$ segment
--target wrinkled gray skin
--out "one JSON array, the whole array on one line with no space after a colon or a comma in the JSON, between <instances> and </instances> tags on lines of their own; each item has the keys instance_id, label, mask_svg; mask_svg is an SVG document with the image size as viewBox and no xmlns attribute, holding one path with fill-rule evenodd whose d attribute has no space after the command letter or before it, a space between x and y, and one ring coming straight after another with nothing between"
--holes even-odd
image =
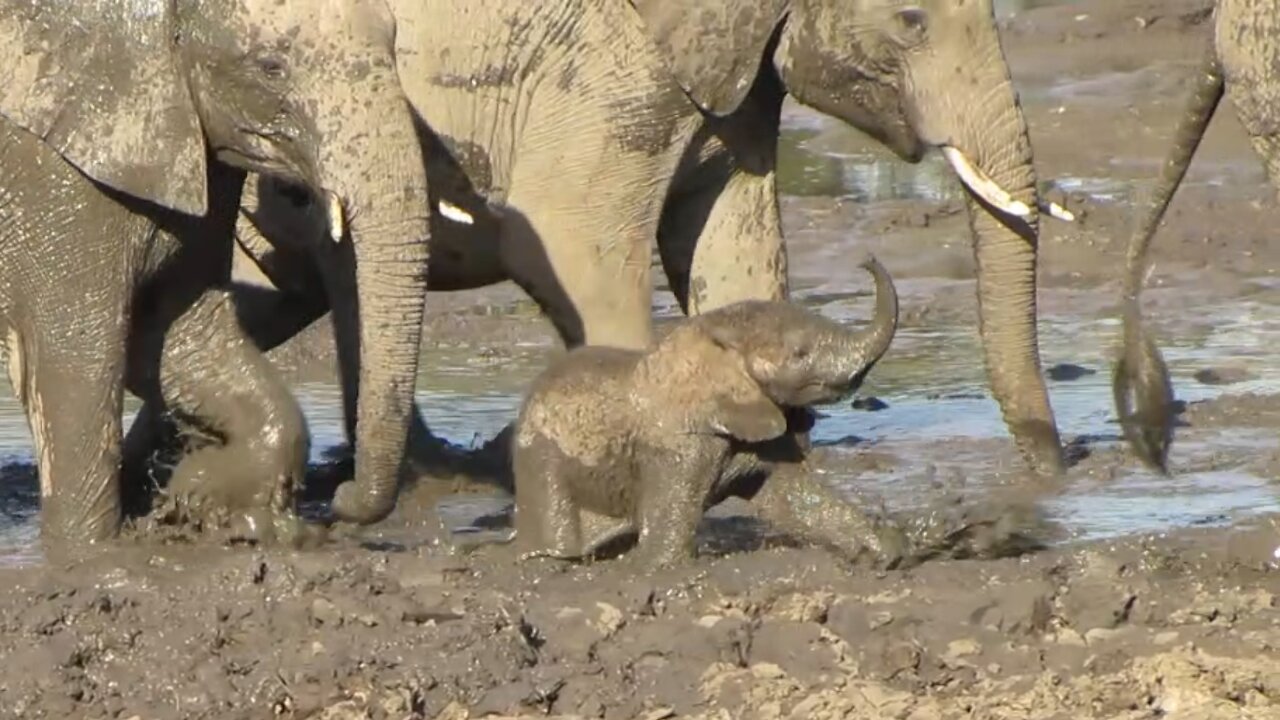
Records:
<instances>
[{"instance_id":1,"label":"wrinkled gray skin","mask_svg":"<svg viewBox=\"0 0 1280 720\"><path fill-rule=\"evenodd\" d=\"M38 460L45 539L84 542L112 537L121 522L119 473L122 388L224 435L228 448L192 453L175 472L175 486L195 500L239 506L252 526L274 511L288 513L307 455L306 429L295 402L238 327L225 291L244 170L268 173L337 198L345 209L347 235L317 252L345 258L346 284L334 293L340 333L357 361L360 384L356 490L339 497L364 518L389 510L365 501L369 490L396 479L406 435L417 363L428 233L424 156L393 62L394 19L380 0L179 0L173 3L0 1L0 172L0 317L14 390L28 412Z\"/></svg>"},{"instance_id":2,"label":"wrinkled gray skin","mask_svg":"<svg viewBox=\"0 0 1280 720\"><path fill-rule=\"evenodd\" d=\"M1229 97L1273 185L1280 189L1280 73L1280 0L1220 0L1215 9L1215 25L1211 45L1195 75L1193 91L1175 133L1173 147L1129 241L1123 303L1123 335L1113 373L1114 404L1131 447L1149 467L1167 473L1167 457L1173 439L1174 399L1168 371L1158 347L1142 325L1140 294L1149 266L1149 246L1170 202L1187 171L1201 140L1224 95Z\"/></svg>"},{"instance_id":3,"label":"wrinkled gray skin","mask_svg":"<svg viewBox=\"0 0 1280 720\"><path fill-rule=\"evenodd\" d=\"M999 41L990 0L807 0L713 0L694 4L672 0L513 3L497 0L444 3L395 0L399 70L413 105L440 135L443 146L428 166L434 208L443 200L469 214L434 213L429 281L432 290L468 289L512 279L538 301L569 348L585 343L642 349L651 340L651 244L656 236L665 272L683 309L692 315L746 299L784 299L787 294L787 263L777 203L775 171L780 111L785 94L855 125L913 163L932 146L955 146L1032 211L1023 218L1008 216L973 196L969 204L978 274L981 332L992 390L1031 469L1052 476L1063 468L1057 429L1040 370L1036 325L1037 201L1030 143ZM256 285L280 288L239 304L248 331L264 349L279 345L327 309L319 273L294 247L324 227L322 207L274 180L249 184L238 234ZM148 422L130 431L140 455L153 446ZM417 417L410 445L430 446L430 435Z\"/></svg>"},{"instance_id":4,"label":"wrinkled gray skin","mask_svg":"<svg viewBox=\"0 0 1280 720\"><path fill-rule=\"evenodd\" d=\"M681 322L651 350L641 351L600 346L579 347L552 363L531 385L515 427L512 449L516 502L516 546L522 553L578 560L626 534L639 534L633 558L643 566L664 566L694 557L694 532L705 510L733 495L754 501L763 517L809 540L833 546L851 559L868 555L895 564L905 551L905 537L892 525L882 525L836 495L807 472L804 463L808 414L802 406L839 401L855 390L889 346L897 325L897 299L890 276L873 258L863 265L876 277L877 308L869 328L854 332L797 305L783 301L742 301Z\"/></svg>"}]
</instances>

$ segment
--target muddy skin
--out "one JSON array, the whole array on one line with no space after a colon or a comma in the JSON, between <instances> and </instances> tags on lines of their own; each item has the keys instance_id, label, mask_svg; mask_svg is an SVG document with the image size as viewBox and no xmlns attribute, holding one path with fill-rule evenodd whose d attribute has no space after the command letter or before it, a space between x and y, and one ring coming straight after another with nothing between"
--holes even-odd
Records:
<instances>
[{"instance_id":1,"label":"muddy skin","mask_svg":"<svg viewBox=\"0 0 1280 720\"><path fill-rule=\"evenodd\" d=\"M523 557L547 556L567 560L587 558L631 533L639 537L627 561L645 570L691 561L695 531L705 511L732 496L755 501L762 518L805 539L832 546L851 561L870 558L889 567L931 552L911 545L896 524L869 516L820 483L805 467L805 436L812 423L802 406L834 402L854 391L889 346L897 323L896 293L887 272L873 258L864 264L876 281L877 311L869 329L855 333L790 303L753 301L730 305L683 322L647 353L606 347L580 347L554 363L534 381L517 420L512 452L516 502L514 543Z\"/></svg>"},{"instance_id":2,"label":"muddy skin","mask_svg":"<svg viewBox=\"0 0 1280 720\"><path fill-rule=\"evenodd\" d=\"M687 320L647 352L591 346L572 351L536 378L519 413L512 445L516 503L516 546L525 556L544 555L562 559L581 559L627 530L639 534L638 547L628 558L643 567L662 567L692 559L694 532L705 510L732 495L754 496L758 489L742 490L754 467L734 461L735 456L789 432L785 406L835 400L853 391L890 344L897 321L896 293L886 272L873 258L865 265L877 280L877 312L871 328L856 334L794 305L756 301L734 305ZM779 482L801 484L810 490L808 506L793 504L804 491L781 491L763 507L784 506L796 524L826 529L820 519L844 504L806 475L787 473ZM844 547L853 558L867 552L889 563L900 560L903 542L878 532L871 520L849 507L841 515L852 520L843 530Z\"/></svg>"},{"instance_id":3,"label":"muddy skin","mask_svg":"<svg viewBox=\"0 0 1280 720\"><path fill-rule=\"evenodd\" d=\"M292 488L305 472L307 429L284 382L238 328L228 293L214 289L230 262L229 248L216 240L230 232L243 175L221 166L211 166L208 183L216 199L205 219L152 209L135 200L99 191L33 136L6 123L0 125L0 181L9 273L3 300L10 374L18 398L24 403L36 439L44 533L50 552L61 554L82 551L86 541L112 537L127 511L147 512L151 505L136 496L123 498L117 483L122 387L161 406L187 412L212 428L221 428L228 411L198 394L200 390L226 391L229 373L252 368L240 390L240 412L267 418L282 409L296 412L258 425L272 438L305 450L281 455L259 444L238 488L211 480L206 489L234 493L226 508L259 512L274 522L289 522L294 513ZM35 237L41 249L58 242L77 247L80 264L57 278L47 278L44 254L29 247ZM60 227L70 234L53 237L38 219L64 216L71 208L81 213ZM205 342L228 350L219 354L221 376L203 366ZM77 301L70 302L49 287L77 287ZM47 197L31 191L51 182L62 191ZM189 394L181 380L200 377L196 394ZM167 341L177 337L201 340L198 348ZM106 301L126 302L132 292L131 315ZM102 242L103 227L123 246ZM75 483L66 475L87 462ZM120 324L127 316L131 329Z\"/></svg>"},{"instance_id":4,"label":"muddy skin","mask_svg":"<svg viewBox=\"0 0 1280 720\"><path fill-rule=\"evenodd\" d=\"M1130 447L1147 466L1162 473L1168 473L1168 456L1172 443L1176 418L1174 394L1167 366L1154 340L1143 326L1138 302L1136 298L1126 303L1124 314L1123 341L1113 372L1113 401L1120 423Z\"/></svg>"},{"instance_id":5,"label":"muddy skin","mask_svg":"<svg viewBox=\"0 0 1280 720\"><path fill-rule=\"evenodd\" d=\"M225 284L231 270L231 233L245 170L288 178L333 201L334 233L344 244L350 283L328 283L344 345L360 349L345 358L361 377L360 426L370 442L358 450L355 483L335 495L335 508L347 518L364 519L383 511L385 477L395 478L406 434L425 285L418 271L426 261L426 190L421 149L392 65L394 22L379 0L176 4L136 17L119 5L50 5L9 0L0 4L0 60L14 77L0 92L0 199L12 273L2 305L12 381L27 409L39 459L47 540L69 539L72 545L113 537L122 519L119 481L121 396L125 380L149 402L196 414L229 383L226 375L205 377L190 355L199 342L230 349L213 363L232 370L256 366L240 409L212 408L202 421L216 430L227 414L257 414L276 447L246 447L252 456L270 455L259 491L220 489L253 505L268 495L276 508L291 506L301 458L296 407L255 348L244 348L226 297L200 300L201 293ZM354 294L357 287L370 288L369 273L403 279L393 288ZM190 309L187 336L156 341ZM316 27L315 13L358 20ZM202 386L194 391L165 375L168 368ZM70 262L56 254L74 250L84 261ZM125 353L138 356L125 378ZM62 286L84 299L71 304Z\"/></svg>"},{"instance_id":6,"label":"muddy skin","mask_svg":"<svg viewBox=\"0 0 1280 720\"><path fill-rule=\"evenodd\" d=\"M429 288L461 291L511 279L535 300L569 349L585 342L640 349L651 342L649 247L655 235L672 292L689 315L745 299L782 300L788 295L788 267L776 187L778 119L787 96L855 125L912 162L929 146L950 142L975 162L999 157L1002 165L981 168L1033 212L1017 223L978 201L969 204L981 272L981 329L992 391L1007 412L1006 422L1033 471L1051 477L1061 470L1060 438L1039 370L1035 324L1036 188L1025 124L1009 81L988 3L925 2L927 34L905 33L896 3L878 2L852 9L831 1L747 3L723 0L688 18L677 4L654 2L521 6L487 0L459 6L395 2L399 72L413 105L438 133L442 147L431 152L433 227ZM277 246L323 227L322 206L257 225L263 242L243 248L283 292L278 308L246 316L252 336L283 342L324 313L323 294L305 269L263 259ZM433 439L417 414L410 444L419 471L451 473L458 463L433 461ZM501 488L510 483L490 464L464 469ZM275 206L268 189L246 204L247 216ZM442 200L471 218L466 222L441 209ZM851 48L848 37L866 39Z\"/></svg>"},{"instance_id":7,"label":"muddy skin","mask_svg":"<svg viewBox=\"0 0 1280 720\"><path fill-rule=\"evenodd\" d=\"M693 257L687 285L690 299L709 308L737 300L785 292L786 278L774 177L777 117L785 96L857 127L909 162L919 161L928 146L950 146L957 154L987 162L982 171L1031 210L1017 219L973 193L967 205L979 273L980 327L990 387L1031 473L1051 480L1064 469L1056 423L1041 376L1037 344L1035 296L1038 194L1026 124L1011 84L989 3L942 0L905 7L897 3L769 2L720 1L693 11L677 3L642 0L634 4L666 54L679 83L704 111L741 130L756 125L755 142L738 143L728 173L706 175L708 182L672 189L698 204L683 211L682 222L663 220L673 247L669 258ZM732 137L721 135L724 146L733 147ZM689 221L696 230L680 230Z\"/></svg>"}]
</instances>

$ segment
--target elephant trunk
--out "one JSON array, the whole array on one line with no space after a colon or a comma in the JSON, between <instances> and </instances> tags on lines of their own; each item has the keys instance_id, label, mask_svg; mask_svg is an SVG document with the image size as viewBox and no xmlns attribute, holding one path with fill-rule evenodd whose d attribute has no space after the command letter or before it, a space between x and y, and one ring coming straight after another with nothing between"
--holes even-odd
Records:
<instances>
[{"instance_id":1,"label":"elephant trunk","mask_svg":"<svg viewBox=\"0 0 1280 720\"><path fill-rule=\"evenodd\" d=\"M975 95L979 102L955 113L964 119L950 141L944 145L944 153L968 190L967 207L975 245L981 340L991 388L1024 459L1038 475L1056 477L1064 470L1059 437L1041 370L1036 323L1037 312L1036 273L1039 204L1028 129L997 40L988 56L974 68L979 77L994 78L990 92Z\"/></svg>"},{"instance_id":2,"label":"elephant trunk","mask_svg":"<svg viewBox=\"0 0 1280 720\"><path fill-rule=\"evenodd\" d=\"M875 314L869 327L857 333L850 333L843 343L839 356L842 366L848 369L845 374L849 379L848 390L858 389L865 377L888 349L896 332L898 320L898 297L891 276L874 256L869 256L860 266L872 274L875 284L876 301Z\"/></svg>"},{"instance_id":3,"label":"elephant trunk","mask_svg":"<svg viewBox=\"0 0 1280 720\"><path fill-rule=\"evenodd\" d=\"M355 478L337 489L332 508L338 519L363 524L378 522L394 509L414 398L426 287L426 266L428 258L429 220L424 158L408 105L397 97L394 108L375 103L368 110L373 116L350 127L377 130L371 137L344 143L329 143L342 151L322 161L321 173L328 182L331 232L337 242L349 234L354 262L336 263L348 274L341 283L347 297L356 297L357 303L333 303L345 397L349 412L354 406Z\"/></svg>"}]
</instances>

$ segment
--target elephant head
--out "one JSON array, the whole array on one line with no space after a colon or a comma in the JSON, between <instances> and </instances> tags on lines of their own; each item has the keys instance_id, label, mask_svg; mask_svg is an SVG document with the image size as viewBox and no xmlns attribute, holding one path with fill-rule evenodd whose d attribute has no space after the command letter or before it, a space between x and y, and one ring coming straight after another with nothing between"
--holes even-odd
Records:
<instances>
[{"instance_id":1,"label":"elephant head","mask_svg":"<svg viewBox=\"0 0 1280 720\"><path fill-rule=\"evenodd\" d=\"M411 110L401 90L394 58L395 21L383 0L139 0L51 3L35 0L0 0L0 64L8 74L0 90L0 115L48 143L90 179L121 198L144 201L140 204L203 217L212 203L206 163L220 162L305 185L328 202L332 245L321 251L347 253L358 297L335 299L353 306L360 381L356 481L335 499L335 511L349 519L370 523L391 512L411 408L425 293L428 211L423 154Z\"/></svg>"},{"instance_id":2,"label":"elephant head","mask_svg":"<svg viewBox=\"0 0 1280 720\"><path fill-rule=\"evenodd\" d=\"M940 148L969 193L969 214L977 264L981 335L992 389L1025 458L1036 471L1054 476L1062 470L1062 454L1056 425L1040 368L1036 323L1036 269L1039 204L1027 128L1004 56L990 0L706 0L696 3L673 0L632 0L687 94L707 113L721 117L735 112L762 74L772 74L797 101L842 119L880 141L902 158L916 163L930 147Z\"/></svg>"},{"instance_id":3,"label":"elephant head","mask_svg":"<svg viewBox=\"0 0 1280 720\"><path fill-rule=\"evenodd\" d=\"M853 393L890 346L896 330L898 315L897 295L890 275L873 256L861 265L873 275L876 288L876 309L871 324L863 330L855 331L793 303L770 301L748 301L736 303L696 317L691 323L703 330L715 343L743 358L746 372L773 405L795 407L836 402Z\"/></svg>"}]
</instances>

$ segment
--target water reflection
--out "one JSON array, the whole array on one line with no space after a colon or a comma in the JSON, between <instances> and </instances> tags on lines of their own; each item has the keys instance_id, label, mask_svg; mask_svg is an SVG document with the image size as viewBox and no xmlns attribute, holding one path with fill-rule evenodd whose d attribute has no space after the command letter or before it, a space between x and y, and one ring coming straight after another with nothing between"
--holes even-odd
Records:
<instances>
[{"instance_id":1,"label":"water reflection","mask_svg":"<svg viewBox=\"0 0 1280 720\"><path fill-rule=\"evenodd\" d=\"M779 144L778 182L781 192L788 195L842 198L860 202L891 200L924 200L940 204L959 198L962 192L951 171L938 153L931 153L918 163L912 164L901 161L874 147L857 131L848 126L831 126L821 132L805 128L790 128L782 133Z\"/></svg>"}]
</instances>

